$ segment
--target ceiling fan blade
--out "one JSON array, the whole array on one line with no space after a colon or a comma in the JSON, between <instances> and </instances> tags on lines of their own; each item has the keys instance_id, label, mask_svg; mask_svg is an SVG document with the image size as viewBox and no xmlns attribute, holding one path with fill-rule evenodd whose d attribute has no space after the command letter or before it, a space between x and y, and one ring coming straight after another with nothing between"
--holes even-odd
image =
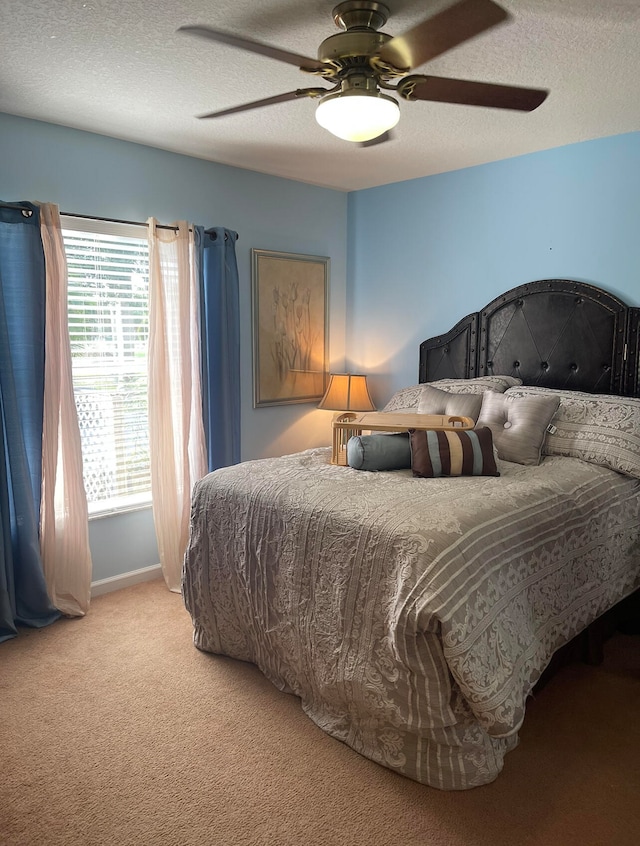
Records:
<instances>
[{"instance_id":1,"label":"ceiling fan blade","mask_svg":"<svg viewBox=\"0 0 640 846\"><path fill-rule=\"evenodd\" d=\"M317 60L244 37L213 29L209 27L200 25L179 27L178 32L180 32L236 47L266 56L298 67L304 70L310 70L314 71L327 69L327 65Z\"/></svg>"},{"instance_id":2,"label":"ceiling fan blade","mask_svg":"<svg viewBox=\"0 0 640 846\"><path fill-rule=\"evenodd\" d=\"M201 119L215 118L236 113L292 100L302 97L306 97L317 98L323 96L331 91L331 89L317 88L309 88L305 89L299 89L289 92L237 106L218 111L197 116Z\"/></svg>"},{"instance_id":3,"label":"ceiling fan blade","mask_svg":"<svg viewBox=\"0 0 640 846\"><path fill-rule=\"evenodd\" d=\"M387 42L378 52L376 57L398 69L411 70L509 18L509 13L491 0L460 0L453 5Z\"/></svg>"},{"instance_id":4,"label":"ceiling fan blade","mask_svg":"<svg viewBox=\"0 0 640 846\"><path fill-rule=\"evenodd\" d=\"M421 100L525 111L534 111L546 98L549 92L544 90L430 76L414 76L405 78L398 86L398 93L407 100Z\"/></svg>"}]
</instances>

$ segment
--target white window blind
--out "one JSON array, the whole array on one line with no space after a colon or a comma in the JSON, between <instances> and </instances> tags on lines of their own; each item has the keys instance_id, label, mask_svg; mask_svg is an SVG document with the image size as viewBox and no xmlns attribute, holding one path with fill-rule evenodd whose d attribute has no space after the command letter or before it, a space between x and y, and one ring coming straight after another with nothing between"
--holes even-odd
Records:
<instances>
[{"instance_id":1,"label":"white window blind","mask_svg":"<svg viewBox=\"0 0 640 846\"><path fill-rule=\"evenodd\" d=\"M149 325L148 305L149 265L146 227L100 222L67 217L63 221L63 236L68 266L68 305L74 389L81 436L85 485L91 515L134 508L151 502L147 392L147 349Z\"/></svg>"}]
</instances>

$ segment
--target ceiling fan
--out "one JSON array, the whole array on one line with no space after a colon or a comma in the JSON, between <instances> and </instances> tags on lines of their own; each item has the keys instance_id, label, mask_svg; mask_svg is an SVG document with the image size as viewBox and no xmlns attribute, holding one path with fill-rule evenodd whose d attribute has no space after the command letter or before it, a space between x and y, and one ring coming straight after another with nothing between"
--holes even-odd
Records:
<instances>
[{"instance_id":1,"label":"ceiling fan","mask_svg":"<svg viewBox=\"0 0 640 846\"><path fill-rule=\"evenodd\" d=\"M344 0L333 9L333 21L343 31L327 38L320 44L317 60L241 36L199 25L181 27L178 31L266 56L296 66L303 71L320 77L333 86L301 88L271 97L198 116L207 120L300 98L316 98L320 101L315 113L318 123L338 137L351 141L377 143L373 139L386 140L392 127L398 122L400 113L397 100L383 91L390 91L407 101L422 100L524 111L532 111L544 101L548 93L544 90L432 76L411 74L412 70L477 35L509 19L509 13L492 0L462 0L435 14L398 36L393 37L380 31L389 17L389 8L376 0Z\"/></svg>"}]
</instances>

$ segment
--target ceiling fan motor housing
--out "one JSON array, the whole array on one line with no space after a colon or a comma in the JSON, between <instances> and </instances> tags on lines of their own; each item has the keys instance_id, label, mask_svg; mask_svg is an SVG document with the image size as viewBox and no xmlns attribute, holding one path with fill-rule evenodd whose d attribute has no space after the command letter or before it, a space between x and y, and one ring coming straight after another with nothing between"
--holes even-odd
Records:
<instances>
[{"instance_id":1,"label":"ceiling fan motor housing","mask_svg":"<svg viewBox=\"0 0 640 846\"><path fill-rule=\"evenodd\" d=\"M376 31L387 22L389 14L388 8L375 0L347 0L334 7L333 18L336 26L346 31L331 36L323 41L318 50L318 60L332 64L340 69L348 69L369 64L369 58L373 55L387 42L392 39L390 35Z\"/></svg>"},{"instance_id":2,"label":"ceiling fan motor housing","mask_svg":"<svg viewBox=\"0 0 640 846\"><path fill-rule=\"evenodd\" d=\"M387 22L390 12L385 5L375 0L347 0L337 5L333 10L333 19L337 27L345 30L362 29L378 30Z\"/></svg>"},{"instance_id":3,"label":"ceiling fan motor housing","mask_svg":"<svg viewBox=\"0 0 640 846\"><path fill-rule=\"evenodd\" d=\"M342 65L349 65L351 60L365 59L368 63L368 58L377 52L381 46L392 38L387 34L370 30L362 30L360 31L350 31L333 35L323 41L318 50L318 60L329 62L336 62Z\"/></svg>"}]
</instances>

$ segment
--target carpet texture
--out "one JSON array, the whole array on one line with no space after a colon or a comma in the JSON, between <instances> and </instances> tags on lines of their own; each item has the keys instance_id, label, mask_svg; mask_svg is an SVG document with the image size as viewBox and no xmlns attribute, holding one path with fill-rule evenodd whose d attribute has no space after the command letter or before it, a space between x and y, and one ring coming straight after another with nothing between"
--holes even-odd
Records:
<instances>
[{"instance_id":1,"label":"carpet texture","mask_svg":"<svg viewBox=\"0 0 640 846\"><path fill-rule=\"evenodd\" d=\"M603 666L573 665L565 668L530 701L519 747L507 756L505 768L496 782L467 792L445 793L410 781L367 760L318 729L303 713L298 700L275 689L254 666L197 651L191 643L191 623L180 598L156 580L95 598L85 619L62 620L43 630L22 629L18 638L0 645L0 845L5 846L220 846L569 846L636 846L640 841L640 637L617 634L608 644Z\"/></svg>"}]
</instances>

